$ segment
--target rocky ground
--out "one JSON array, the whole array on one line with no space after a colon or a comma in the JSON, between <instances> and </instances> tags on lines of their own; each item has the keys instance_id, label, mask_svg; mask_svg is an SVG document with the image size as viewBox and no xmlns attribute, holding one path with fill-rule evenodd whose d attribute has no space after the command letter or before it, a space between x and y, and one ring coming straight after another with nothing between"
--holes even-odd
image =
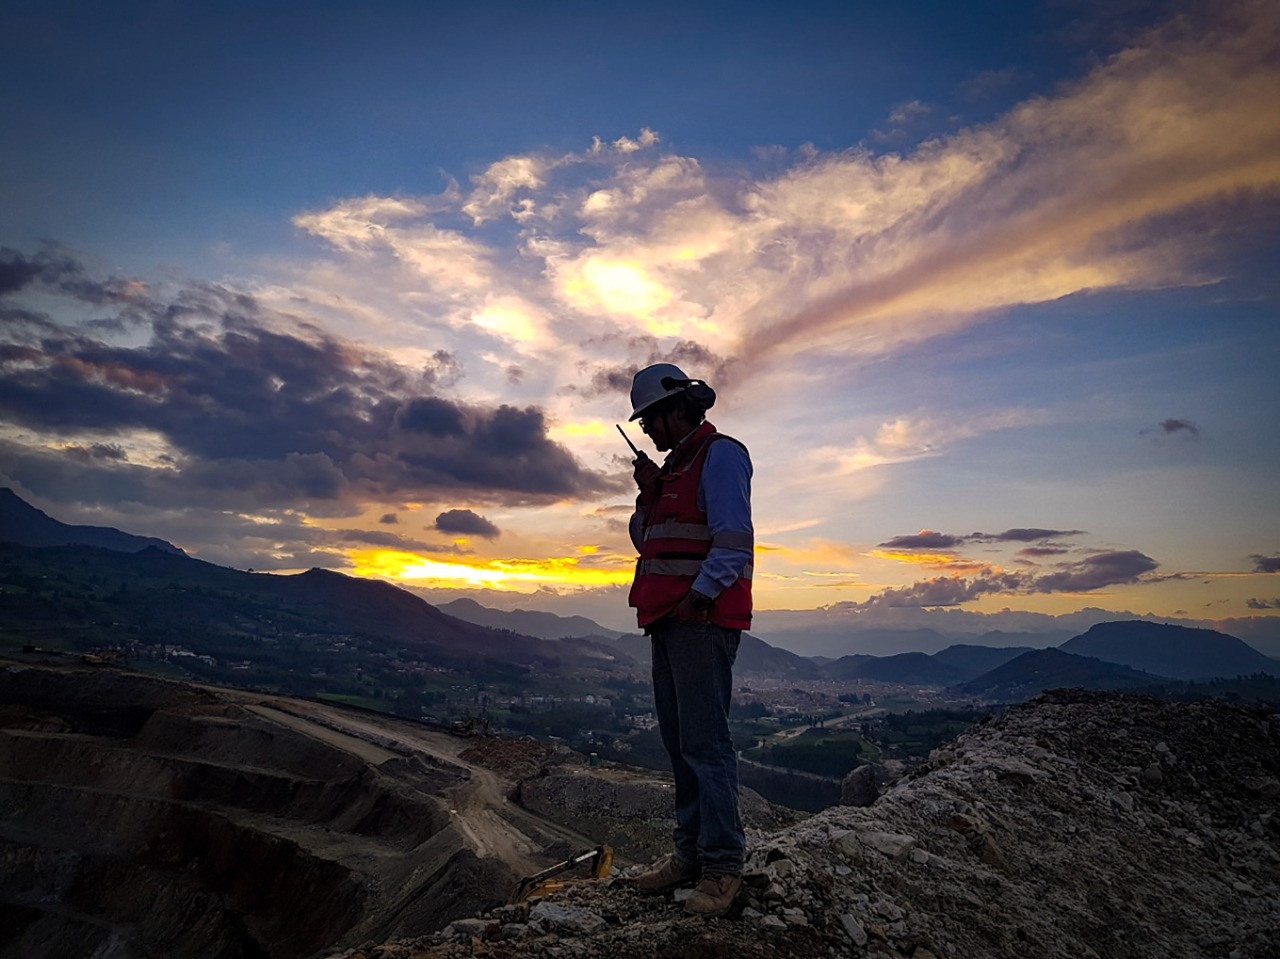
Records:
<instances>
[{"instance_id":1,"label":"rocky ground","mask_svg":"<svg viewBox=\"0 0 1280 959\"><path fill-rule=\"evenodd\" d=\"M1060 690L1011 710L936 751L928 765L865 808L837 807L779 829L752 829L743 891L728 916L713 920L683 917L680 903L687 892L643 898L626 882L640 867L624 868L611 880L581 883L535 903L501 906L473 918L458 919L434 935L329 953L347 959L456 959L460 957L691 957L793 959L824 956L966 959L1046 957L1272 959L1280 953L1280 722L1274 715L1217 702L1174 704L1113 694Z\"/></svg>"}]
</instances>

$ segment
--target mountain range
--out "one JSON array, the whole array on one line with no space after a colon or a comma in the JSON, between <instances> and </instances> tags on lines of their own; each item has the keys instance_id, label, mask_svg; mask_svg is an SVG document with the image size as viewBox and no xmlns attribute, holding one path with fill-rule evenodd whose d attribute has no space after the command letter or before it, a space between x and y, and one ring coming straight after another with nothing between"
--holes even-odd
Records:
<instances>
[{"instance_id":1,"label":"mountain range","mask_svg":"<svg viewBox=\"0 0 1280 959\"><path fill-rule=\"evenodd\" d=\"M4 541L35 547L78 545L94 546L121 552L137 552L151 547L166 552L185 555L183 550L162 539L133 535L114 528L83 525L71 525L60 522L20 498L11 488L0 488L0 536Z\"/></svg>"},{"instance_id":2,"label":"mountain range","mask_svg":"<svg viewBox=\"0 0 1280 959\"><path fill-rule=\"evenodd\" d=\"M527 673L621 675L647 671L649 644L645 636L612 631L585 617L561 617L549 612L493 610L467 599L436 606L392 584L316 569L290 576L243 572L192 559L170 543L109 528L63 524L26 503L10 490L0 490L0 603L12 637L27 642L52 633L79 636L82 644L115 645L124 637L175 637L194 651L228 659L279 665L291 656L307 656L313 672L325 673L327 663L372 657L380 661L401 659L515 679ZM857 681L954 688L958 694L1017 700L1049 686L1073 685L1101 689L1134 688L1163 682L1260 673L1280 676L1280 664L1238 639L1214 631L1141 621L1099 623L1053 650L1021 645L951 644L934 652L911 651L882 656L856 654L828 660L802 656L745 633L736 666L743 674L765 674L779 679ZM1014 639L1018 633L984 639Z\"/></svg>"}]
</instances>

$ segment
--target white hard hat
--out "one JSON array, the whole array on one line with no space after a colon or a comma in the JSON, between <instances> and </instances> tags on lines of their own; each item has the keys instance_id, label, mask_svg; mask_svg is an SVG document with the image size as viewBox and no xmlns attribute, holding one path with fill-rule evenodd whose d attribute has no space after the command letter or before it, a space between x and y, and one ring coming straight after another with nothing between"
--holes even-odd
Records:
<instances>
[{"instance_id":1,"label":"white hard hat","mask_svg":"<svg viewBox=\"0 0 1280 959\"><path fill-rule=\"evenodd\" d=\"M684 392L691 383L683 371L673 364L659 363L647 367L634 374L630 396L633 409L628 421L633 421L642 416L645 410L664 399Z\"/></svg>"}]
</instances>

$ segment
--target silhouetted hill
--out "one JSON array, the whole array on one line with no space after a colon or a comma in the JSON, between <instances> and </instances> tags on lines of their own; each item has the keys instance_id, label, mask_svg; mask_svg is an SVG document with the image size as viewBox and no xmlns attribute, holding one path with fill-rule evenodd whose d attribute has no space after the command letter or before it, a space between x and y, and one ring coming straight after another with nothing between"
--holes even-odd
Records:
<instances>
[{"instance_id":1,"label":"silhouetted hill","mask_svg":"<svg viewBox=\"0 0 1280 959\"><path fill-rule=\"evenodd\" d=\"M242 685L258 681L311 693L324 690L362 695L361 675L376 673L395 686L427 665L456 670L474 678L491 681L515 679L532 670L560 673L574 669L608 670L632 664L611 647L579 639L567 645L467 623L390 584L317 569L291 576L241 572L150 547L134 554L84 546L34 548L0 542L0 620L6 625L2 636L12 645L31 644L75 651L103 646L152 650L161 645L179 646L195 655L182 660L184 668L204 678Z\"/></svg>"},{"instance_id":2,"label":"silhouetted hill","mask_svg":"<svg viewBox=\"0 0 1280 959\"><path fill-rule=\"evenodd\" d=\"M952 685L972 679L1028 651L1031 647L990 647L958 644L935 653L910 652L881 657L856 654L820 664L826 676L834 680L848 680L865 679L914 685Z\"/></svg>"},{"instance_id":3,"label":"silhouetted hill","mask_svg":"<svg viewBox=\"0 0 1280 959\"><path fill-rule=\"evenodd\" d=\"M1059 648L1065 652L1092 657L1181 680L1203 679L1262 673L1280 676L1280 661L1264 656L1239 639L1216 631L1134 620L1096 624L1084 633L1063 643Z\"/></svg>"},{"instance_id":4,"label":"silhouetted hill","mask_svg":"<svg viewBox=\"0 0 1280 959\"><path fill-rule=\"evenodd\" d=\"M965 680L975 678L1033 649L1028 646L1013 646L997 647L967 644L956 644L934 654L933 658L939 662L954 667L965 674ZM987 636L1006 635L1015 635L991 633Z\"/></svg>"},{"instance_id":5,"label":"silhouetted hill","mask_svg":"<svg viewBox=\"0 0 1280 959\"><path fill-rule=\"evenodd\" d=\"M9 488L0 488L0 540L34 547L82 545L132 553L151 547L172 553L183 554L181 549L159 538L138 536L124 532L116 528L66 524L52 518L42 511L28 504Z\"/></svg>"},{"instance_id":6,"label":"silhouetted hill","mask_svg":"<svg viewBox=\"0 0 1280 959\"><path fill-rule=\"evenodd\" d=\"M744 673L765 673L779 678L800 679L820 679L824 671L809 659L772 645L749 633L743 633L734 671Z\"/></svg>"},{"instance_id":7,"label":"silhouetted hill","mask_svg":"<svg viewBox=\"0 0 1280 959\"><path fill-rule=\"evenodd\" d=\"M838 679L870 679L885 682L895 682L914 685L947 685L963 680L968 674L954 666L939 661L932 656L921 652L909 652L883 657L846 657L826 667L827 676Z\"/></svg>"},{"instance_id":8,"label":"silhouetted hill","mask_svg":"<svg viewBox=\"0 0 1280 959\"><path fill-rule=\"evenodd\" d=\"M1034 632L1011 632L1000 630L991 630L975 636L967 637L966 645L993 647L1002 647L1045 648L1058 645L1075 635L1076 630L1063 630L1059 629Z\"/></svg>"},{"instance_id":9,"label":"silhouetted hill","mask_svg":"<svg viewBox=\"0 0 1280 959\"><path fill-rule=\"evenodd\" d=\"M955 638L928 628L870 628L852 625L837 615L827 620L816 618L818 611L782 611L760 610L753 616L753 631L772 645L785 648L807 657L819 655L835 658L850 654L866 654L885 656L907 651L935 652L954 642Z\"/></svg>"},{"instance_id":10,"label":"silhouetted hill","mask_svg":"<svg viewBox=\"0 0 1280 959\"><path fill-rule=\"evenodd\" d=\"M764 673L781 678L808 679L820 679L824 674L820 666L807 658L773 646L748 633L743 632L734 668L735 674ZM647 668L651 661L651 641L649 637L639 633L621 635L613 644L627 656Z\"/></svg>"},{"instance_id":11,"label":"silhouetted hill","mask_svg":"<svg viewBox=\"0 0 1280 959\"><path fill-rule=\"evenodd\" d=\"M508 611L487 607L469 598L460 598L449 602L438 604L437 608L450 615L468 622L493 628L506 629L525 635L545 639L600 637L615 638L625 634L605 627L586 617L580 616L562 616L548 612L518 609Z\"/></svg>"},{"instance_id":12,"label":"silhouetted hill","mask_svg":"<svg viewBox=\"0 0 1280 959\"><path fill-rule=\"evenodd\" d=\"M869 654L850 654L825 662L822 666L825 673L829 678L839 680L853 678L862 665L877 658Z\"/></svg>"},{"instance_id":13,"label":"silhouetted hill","mask_svg":"<svg viewBox=\"0 0 1280 959\"><path fill-rule=\"evenodd\" d=\"M956 692L995 700L1013 702L1024 700L1044 690L1062 688L1078 688L1109 691L1144 688L1160 682L1160 677L1117 664L1077 655L1056 648L1029 651L974 679L955 687Z\"/></svg>"}]
</instances>

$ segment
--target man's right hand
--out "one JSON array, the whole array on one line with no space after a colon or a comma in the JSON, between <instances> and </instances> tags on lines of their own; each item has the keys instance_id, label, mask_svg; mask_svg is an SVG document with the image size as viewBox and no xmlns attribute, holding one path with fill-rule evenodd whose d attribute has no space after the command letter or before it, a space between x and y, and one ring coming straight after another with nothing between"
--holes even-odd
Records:
<instances>
[{"instance_id":1,"label":"man's right hand","mask_svg":"<svg viewBox=\"0 0 1280 959\"><path fill-rule=\"evenodd\" d=\"M661 470L657 464L646 455L642 454L633 461L633 476L640 491L639 503L647 508L656 500L658 493L658 487Z\"/></svg>"}]
</instances>

